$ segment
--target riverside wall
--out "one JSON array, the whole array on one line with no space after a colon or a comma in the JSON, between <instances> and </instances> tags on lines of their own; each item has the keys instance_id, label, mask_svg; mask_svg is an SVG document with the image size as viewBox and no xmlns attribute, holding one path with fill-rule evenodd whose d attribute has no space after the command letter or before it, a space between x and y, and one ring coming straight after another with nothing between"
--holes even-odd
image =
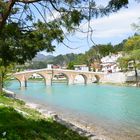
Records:
<instances>
[{"instance_id":1,"label":"riverside wall","mask_svg":"<svg viewBox=\"0 0 140 140\"><path fill-rule=\"evenodd\" d=\"M136 81L135 74L133 71L131 72L123 73L123 72L109 73L108 73L104 76L104 80L102 81L103 83L107 82L112 83L121 83L132 82ZM140 71L138 74L138 79L140 82Z\"/></svg>"}]
</instances>

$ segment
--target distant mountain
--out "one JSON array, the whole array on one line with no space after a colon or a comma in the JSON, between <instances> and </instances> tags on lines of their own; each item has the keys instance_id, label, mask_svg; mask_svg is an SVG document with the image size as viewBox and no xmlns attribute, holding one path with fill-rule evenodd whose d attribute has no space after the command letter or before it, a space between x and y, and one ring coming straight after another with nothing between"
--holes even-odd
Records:
<instances>
[{"instance_id":1,"label":"distant mountain","mask_svg":"<svg viewBox=\"0 0 140 140\"><path fill-rule=\"evenodd\" d=\"M49 61L53 59L55 57L52 55L47 55L47 56L43 54L39 53L35 56L35 59L34 57L32 61Z\"/></svg>"},{"instance_id":2,"label":"distant mountain","mask_svg":"<svg viewBox=\"0 0 140 140\"><path fill-rule=\"evenodd\" d=\"M48 55L47 54L46 59L53 59L55 57L52 55Z\"/></svg>"}]
</instances>

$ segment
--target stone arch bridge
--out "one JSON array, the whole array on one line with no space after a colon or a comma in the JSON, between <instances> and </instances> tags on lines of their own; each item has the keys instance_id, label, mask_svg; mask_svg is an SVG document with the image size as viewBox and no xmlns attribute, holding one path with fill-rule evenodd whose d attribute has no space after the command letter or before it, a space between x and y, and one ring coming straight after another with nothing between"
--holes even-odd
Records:
<instances>
[{"instance_id":1,"label":"stone arch bridge","mask_svg":"<svg viewBox=\"0 0 140 140\"><path fill-rule=\"evenodd\" d=\"M96 78L96 82L100 82L103 81L104 77L104 73L100 72L92 72L80 71L72 70L56 69L40 69L36 70L32 70L28 71L18 72L12 75L20 82L20 86L22 87L26 87L27 86L27 82L30 76L31 76L35 73L38 74L43 77L46 85L51 85L52 83L52 79L54 75L61 74L65 75L68 81L68 84L74 84L75 77L78 75L82 75L84 79L84 83L87 84L93 83L93 78Z\"/></svg>"}]
</instances>

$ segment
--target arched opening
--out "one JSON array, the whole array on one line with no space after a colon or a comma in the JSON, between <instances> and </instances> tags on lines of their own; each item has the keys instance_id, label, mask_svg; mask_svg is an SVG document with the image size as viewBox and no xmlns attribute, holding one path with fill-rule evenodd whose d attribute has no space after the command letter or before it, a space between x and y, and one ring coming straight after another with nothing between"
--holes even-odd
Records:
<instances>
[{"instance_id":1,"label":"arched opening","mask_svg":"<svg viewBox=\"0 0 140 140\"><path fill-rule=\"evenodd\" d=\"M20 87L21 87L21 82L17 77L13 77L13 76L5 80L4 87L4 88L13 89L13 88L16 89Z\"/></svg>"},{"instance_id":2,"label":"arched opening","mask_svg":"<svg viewBox=\"0 0 140 140\"><path fill-rule=\"evenodd\" d=\"M20 88L22 84L21 81L17 78L15 76L14 81L17 81L17 85L20 85Z\"/></svg>"},{"instance_id":3,"label":"arched opening","mask_svg":"<svg viewBox=\"0 0 140 140\"><path fill-rule=\"evenodd\" d=\"M85 75L81 74L77 75L76 75L74 79L74 84L86 84L87 82L87 77Z\"/></svg>"},{"instance_id":4,"label":"arched opening","mask_svg":"<svg viewBox=\"0 0 140 140\"><path fill-rule=\"evenodd\" d=\"M28 84L34 84L39 83L45 85L45 77L42 75L38 73L32 73L32 74L25 78L25 86L27 86L27 82L28 80Z\"/></svg>"},{"instance_id":5,"label":"arched opening","mask_svg":"<svg viewBox=\"0 0 140 140\"><path fill-rule=\"evenodd\" d=\"M67 75L63 73L56 73L58 74L54 74L52 80L52 84L55 83L64 83L68 84L69 79Z\"/></svg>"}]
</instances>

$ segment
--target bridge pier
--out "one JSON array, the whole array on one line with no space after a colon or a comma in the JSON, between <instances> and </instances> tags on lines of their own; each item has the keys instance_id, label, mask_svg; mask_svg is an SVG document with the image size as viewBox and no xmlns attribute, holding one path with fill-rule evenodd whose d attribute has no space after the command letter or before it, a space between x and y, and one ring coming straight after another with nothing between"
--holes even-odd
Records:
<instances>
[{"instance_id":1,"label":"bridge pier","mask_svg":"<svg viewBox=\"0 0 140 140\"><path fill-rule=\"evenodd\" d=\"M20 81L19 79L20 83L20 87L27 87L27 81L26 80L24 81Z\"/></svg>"},{"instance_id":2,"label":"bridge pier","mask_svg":"<svg viewBox=\"0 0 140 140\"><path fill-rule=\"evenodd\" d=\"M52 84L52 79L47 79L49 78L45 79L45 85L47 86L51 86Z\"/></svg>"},{"instance_id":3,"label":"bridge pier","mask_svg":"<svg viewBox=\"0 0 140 140\"><path fill-rule=\"evenodd\" d=\"M74 84L75 76L77 75L74 75L70 74L68 78L68 85L73 85Z\"/></svg>"},{"instance_id":4,"label":"bridge pier","mask_svg":"<svg viewBox=\"0 0 140 140\"><path fill-rule=\"evenodd\" d=\"M24 81L20 81L20 87L25 87L25 82Z\"/></svg>"},{"instance_id":5,"label":"bridge pier","mask_svg":"<svg viewBox=\"0 0 140 140\"><path fill-rule=\"evenodd\" d=\"M20 85L20 87L27 87L27 82L24 75L18 75L14 77L19 81Z\"/></svg>"},{"instance_id":6,"label":"bridge pier","mask_svg":"<svg viewBox=\"0 0 140 140\"><path fill-rule=\"evenodd\" d=\"M84 84L89 84L93 83L92 77L90 75L88 78L87 76L86 83Z\"/></svg>"},{"instance_id":7,"label":"bridge pier","mask_svg":"<svg viewBox=\"0 0 140 140\"><path fill-rule=\"evenodd\" d=\"M92 79L87 79L86 83L84 84L89 84L93 83Z\"/></svg>"},{"instance_id":8,"label":"bridge pier","mask_svg":"<svg viewBox=\"0 0 140 140\"><path fill-rule=\"evenodd\" d=\"M69 79L68 81L68 85L73 85L74 83L74 79Z\"/></svg>"},{"instance_id":9,"label":"bridge pier","mask_svg":"<svg viewBox=\"0 0 140 140\"><path fill-rule=\"evenodd\" d=\"M47 86L51 86L52 84L52 76L53 78L52 73L48 73L50 74L44 74L45 84Z\"/></svg>"}]
</instances>

